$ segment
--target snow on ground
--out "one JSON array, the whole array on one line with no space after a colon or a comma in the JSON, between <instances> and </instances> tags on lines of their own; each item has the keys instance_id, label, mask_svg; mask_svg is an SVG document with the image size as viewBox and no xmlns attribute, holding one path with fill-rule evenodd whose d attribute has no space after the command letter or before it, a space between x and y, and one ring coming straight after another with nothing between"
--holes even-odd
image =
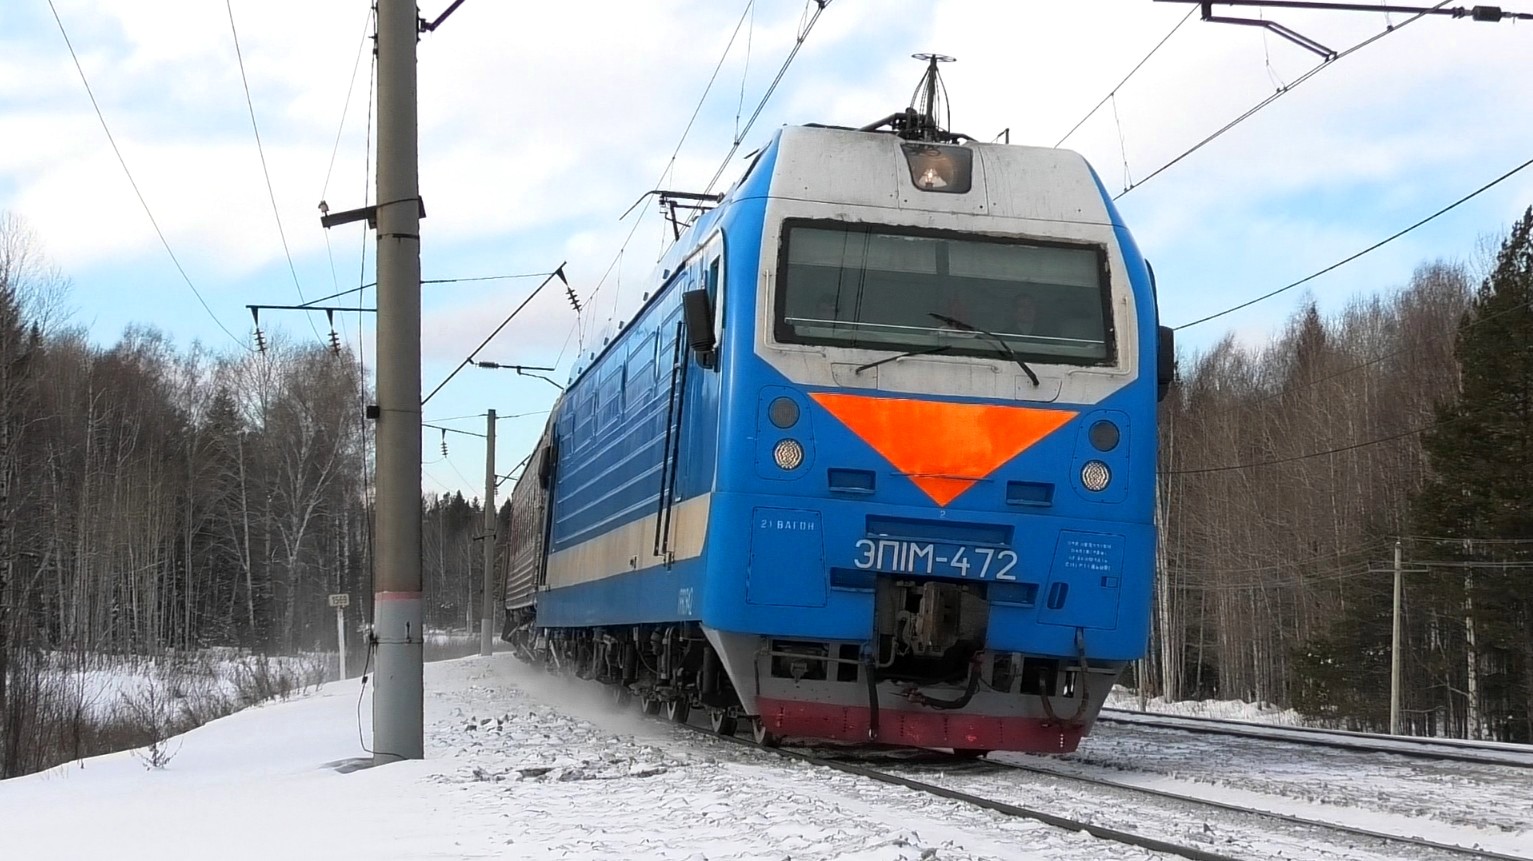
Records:
<instances>
[{"instance_id":1,"label":"snow on ground","mask_svg":"<svg viewBox=\"0 0 1533 861\"><path fill-rule=\"evenodd\" d=\"M210 706L221 702L231 704L224 711L232 710L244 694L262 688L304 689L321 681L334 669L335 656L314 653L298 656L267 656L230 649L210 649L192 653L174 653L150 657L136 656L49 654L43 668L45 684L52 690L78 704L87 718L105 722L121 715L134 704L155 703L167 705L186 702L193 706Z\"/></svg>"},{"instance_id":2,"label":"snow on ground","mask_svg":"<svg viewBox=\"0 0 1533 861\"><path fill-rule=\"evenodd\" d=\"M338 767L366 756L362 742L370 737L371 694L356 683L330 684L311 696L252 708L206 725L170 741L168 767L150 771L132 751L104 756L0 784L0 857L32 859L112 858L327 859L342 856L374 858L677 859L704 861L845 859L852 861L1145 858L1151 855L1035 823L1014 819L711 739L606 706L597 687L549 678L502 655L427 665L427 760L348 772Z\"/></svg>"},{"instance_id":3,"label":"snow on ground","mask_svg":"<svg viewBox=\"0 0 1533 861\"><path fill-rule=\"evenodd\" d=\"M1249 703L1239 700L1204 700L1170 701L1160 697L1151 698L1141 701L1136 691L1115 685L1104 706L1111 708L1179 716L1213 718L1283 726L1308 726L1304 717L1296 711L1282 708L1266 703Z\"/></svg>"},{"instance_id":4,"label":"snow on ground","mask_svg":"<svg viewBox=\"0 0 1533 861\"><path fill-rule=\"evenodd\" d=\"M1533 858L1533 769L1410 758L1224 736L1202 735L1131 724L1098 725L1076 754L1041 764L1060 772L1107 779L1114 782L1385 833L1399 834ZM976 794L1005 799L1009 789L1003 776L965 782ZM1035 762L1040 758L1014 754L993 754L1002 761ZM1220 813L1201 810L1194 815L1219 819ZM1290 851L1280 857L1305 857Z\"/></svg>"}]
</instances>

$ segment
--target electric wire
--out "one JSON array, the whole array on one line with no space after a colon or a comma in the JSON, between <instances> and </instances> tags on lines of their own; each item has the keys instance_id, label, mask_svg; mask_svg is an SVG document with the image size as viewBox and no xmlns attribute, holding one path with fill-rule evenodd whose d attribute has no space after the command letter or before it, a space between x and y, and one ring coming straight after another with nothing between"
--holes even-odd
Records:
<instances>
[{"instance_id":1,"label":"electric wire","mask_svg":"<svg viewBox=\"0 0 1533 861\"><path fill-rule=\"evenodd\" d=\"M732 33L679 140L667 165L662 170L653 186L659 188L672 167L721 69L729 54L743 24L754 7L754 0L748 0L746 7ZM596 284L583 300L583 306L590 307L614 269L621 260L624 253L643 221L646 210L641 212L623 241L613 259ZM578 332L579 340L578 354L583 348L586 322L578 318L560 352L559 359L553 364L558 365L568 347L570 338ZM614 296L614 309L620 297Z\"/></svg>"},{"instance_id":2,"label":"electric wire","mask_svg":"<svg viewBox=\"0 0 1533 861\"><path fill-rule=\"evenodd\" d=\"M1225 466L1160 471L1157 475L1168 476L1206 474L1232 471L1284 464L1342 453L1418 435L1466 419L1468 415L1460 415L1437 421L1403 432L1317 452Z\"/></svg>"},{"instance_id":3,"label":"electric wire","mask_svg":"<svg viewBox=\"0 0 1533 861\"><path fill-rule=\"evenodd\" d=\"M519 313L546 287L563 268L564 264L559 267L542 282L518 305L507 316L484 341L467 356L460 365L456 368L421 401L422 407L465 367L472 362L477 353L487 345Z\"/></svg>"},{"instance_id":4,"label":"electric wire","mask_svg":"<svg viewBox=\"0 0 1533 861\"><path fill-rule=\"evenodd\" d=\"M1218 417L1237 410L1249 408L1287 395L1294 394L1311 386L1337 379L1379 363L1417 351L1416 346L1403 346L1326 375L1290 385L1252 400L1234 403L1225 408L1200 414L1201 418L1205 420ZM1491 314L1476 316L1460 324L1459 332L1467 331L1498 318L1523 310L1520 306L1513 306Z\"/></svg>"},{"instance_id":5,"label":"electric wire","mask_svg":"<svg viewBox=\"0 0 1533 861\"><path fill-rule=\"evenodd\" d=\"M1135 184L1129 185L1112 198L1115 202L1193 154L1253 116L1280 98L1296 89L1311 78L1348 56L1400 30L1428 14L1423 11L1397 25L1389 27L1321 62L1287 86L1277 90L1246 111L1168 162L1159 167ZM1447 5L1452 0L1441 0L1433 9Z\"/></svg>"},{"instance_id":6,"label":"electric wire","mask_svg":"<svg viewBox=\"0 0 1533 861\"><path fill-rule=\"evenodd\" d=\"M816 5L815 11L798 33L793 47L745 125L734 138L733 144L704 190L704 193L709 193L722 175L742 142L759 117L785 75L825 9L833 0L809 0Z\"/></svg>"},{"instance_id":7,"label":"electric wire","mask_svg":"<svg viewBox=\"0 0 1533 861\"><path fill-rule=\"evenodd\" d=\"M269 167L265 156L245 67L231 0L226 0L226 6L243 87L263 175L280 239L294 285L301 302L306 302L286 236L272 182ZM323 340L315 325L311 314L305 312L305 317L317 338Z\"/></svg>"},{"instance_id":8,"label":"electric wire","mask_svg":"<svg viewBox=\"0 0 1533 861\"><path fill-rule=\"evenodd\" d=\"M1197 568L1175 567L1177 573L1196 574L1224 574L1267 573L1298 565L1311 565L1322 562L1335 562L1344 558L1377 551L1389 545L1388 541L1378 540L1358 547L1275 564L1243 568Z\"/></svg>"},{"instance_id":9,"label":"electric wire","mask_svg":"<svg viewBox=\"0 0 1533 861\"><path fill-rule=\"evenodd\" d=\"M208 315L222 331L248 352L256 352L245 341L228 329L213 311L201 293L192 281L173 250L131 172L112 134L53 1L48 0L48 4L95 112L112 149L148 219L176 269Z\"/></svg>"},{"instance_id":10,"label":"electric wire","mask_svg":"<svg viewBox=\"0 0 1533 861\"><path fill-rule=\"evenodd\" d=\"M364 27L349 83L328 166L320 197L322 201L326 199L329 183L332 177L352 98L362 55L370 38L374 13L370 6L364 20Z\"/></svg>"},{"instance_id":11,"label":"electric wire","mask_svg":"<svg viewBox=\"0 0 1533 861\"><path fill-rule=\"evenodd\" d=\"M795 43L773 81L755 108L744 128L739 130L733 139L732 146L703 192L709 194L727 167L730 161L738 150L741 143L759 117L785 75L821 14L832 0L808 0L816 5L815 12L800 29L796 36ZM617 253L600 280L584 300L584 305L590 305L621 258L643 219L642 213L634 224ZM579 330L580 338L577 354L583 349L585 332L581 322L577 321L575 329ZM717 67L704 92L705 98L717 74ZM728 45L732 46L740 27L738 22ZM568 338L560 353L561 361L568 344ZM753 6L748 4L746 12L750 12ZM725 58L721 57L719 64L721 66ZM727 46L725 52L726 58L729 49ZM742 24L746 16L742 15ZM689 121L688 130L692 126Z\"/></svg>"},{"instance_id":12,"label":"electric wire","mask_svg":"<svg viewBox=\"0 0 1533 861\"><path fill-rule=\"evenodd\" d=\"M367 505L366 530L367 565L370 593L375 593L377 580L376 561L376 502L374 498L376 482L376 459L369 456L369 442L371 438L372 450L376 452L376 436L370 437L365 408L368 403L367 376L365 368L364 315L359 313L357 319L359 391L363 408L358 417L363 426L363 501ZM377 55L373 52L370 64L364 144L364 161L362 199L364 208L371 197L373 164L372 141L372 123L376 97ZM366 288L368 237L365 229L361 234L359 254L358 291L361 295ZM372 30L376 38L377 16L376 5L370 3ZM376 610L370 604L369 614ZM375 637L373 641L372 648L376 648Z\"/></svg>"},{"instance_id":13,"label":"electric wire","mask_svg":"<svg viewBox=\"0 0 1533 861\"><path fill-rule=\"evenodd\" d=\"M718 76L747 17L753 10L755 0L747 0L746 6L737 22L715 67L672 153L656 184L657 189L666 175L673 169L677 158Z\"/></svg>"},{"instance_id":14,"label":"electric wire","mask_svg":"<svg viewBox=\"0 0 1533 861\"><path fill-rule=\"evenodd\" d=\"M1401 541L1444 543L1472 543L1495 544L1533 544L1533 538L1474 538L1439 536L1401 536Z\"/></svg>"},{"instance_id":15,"label":"electric wire","mask_svg":"<svg viewBox=\"0 0 1533 861\"><path fill-rule=\"evenodd\" d=\"M477 282L503 280L509 280L551 276L554 272L538 272L534 273L525 273L437 279L423 279L420 284L439 284Z\"/></svg>"},{"instance_id":16,"label":"electric wire","mask_svg":"<svg viewBox=\"0 0 1533 861\"><path fill-rule=\"evenodd\" d=\"M734 120L734 135L739 136L740 118L743 112L743 106L747 81L749 72L755 19L753 2L749 8L751 13L750 20L750 25L747 31L747 36L744 61L741 76L741 82L736 114Z\"/></svg>"},{"instance_id":17,"label":"electric wire","mask_svg":"<svg viewBox=\"0 0 1533 861\"><path fill-rule=\"evenodd\" d=\"M437 419L423 420L423 426L435 426L431 423L444 424L448 422L472 419L485 419L487 415L483 412L474 414ZM546 414L550 410L535 410L518 413L503 413L497 410L497 421L530 416ZM463 433L468 433L461 431L455 431L451 428L446 428L446 430Z\"/></svg>"},{"instance_id":18,"label":"electric wire","mask_svg":"<svg viewBox=\"0 0 1533 861\"><path fill-rule=\"evenodd\" d=\"M444 460L450 468L457 476L462 481L464 485L471 488L475 486L473 482L466 478L456 466L450 457L445 457Z\"/></svg>"},{"instance_id":19,"label":"electric wire","mask_svg":"<svg viewBox=\"0 0 1533 861\"><path fill-rule=\"evenodd\" d=\"M1194 6L1187 13L1129 72L1120 82L1115 86L1054 144L1055 149L1059 147L1116 95L1121 88L1129 81L1192 16L1198 7Z\"/></svg>"},{"instance_id":20,"label":"electric wire","mask_svg":"<svg viewBox=\"0 0 1533 861\"><path fill-rule=\"evenodd\" d=\"M1259 296L1220 311L1173 327L1178 331L1210 321L1250 306L1306 283L1360 258L1434 220L1533 165L1533 159L1529 159L1475 190L1409 226L1370 246L1303 278Z\"/></svg>"},{"instance_id":21,"label":"electric wire","mask_svg":"<svg viewBox=\"0 0 1533 861\"><path fill-rule=\"evenodd\" d=\"M327 200L328 186L332 177L352 99L362 56L368 42L372 23L373 11L370 5L364 20L363 32L349 82L333 147L320 197L322 208ZM339 291L338 279L329 230L322 228L326 243L326 249L332 276L333 286Z\"/></svg>"}]
</instances>

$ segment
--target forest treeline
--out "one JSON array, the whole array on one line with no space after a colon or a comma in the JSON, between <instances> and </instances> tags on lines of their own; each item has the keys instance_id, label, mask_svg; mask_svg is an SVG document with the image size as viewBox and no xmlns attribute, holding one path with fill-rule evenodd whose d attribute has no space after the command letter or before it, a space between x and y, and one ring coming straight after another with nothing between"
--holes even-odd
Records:
<instances>
[{"instance_id":1,"label":"forest treeline","mask_svg":"<svg viewBox=\"0 0 1533 861\"><path fill-rule=\"evenodd\" d=\"M1403 732L1533 741L1533 298L1533 209L1510 232L1477 284L1463 264L1425 264L1399 292L1358 299L1327 320L1310 303L1268 344L1247 347L1230 335L1206 351L1180 358L1180 384L1163 404L1158 512L1162 530L1148 687L1171 698L1220 697L1279 703L1356 729L1389 729L1395 543L1400 542L1403 576L1401 720Z\"/></svg>"},{"instance_id":2,"label":"forest treeline","mask_svg":"<svg viewBox=\"0 0 1533 861\"><path fill-rule=\"evenodd\" d=\"M1449 262L1425 265L1401 288L1357 300L1328 318L1309 303L1274 339L1255 347L1229 336L1201 353L1181 355L1178 386L1163 404L1158 512L1161 532L1151 654L1141 669L1149 692L1174 698L1219 697L1273 702L1356 728L1388 728L1394 546L1400 540L1404 563L1403 704L1407 731L1529 741L1533 696L1533 287L1533 210L1514 228L1483 274ZM84 667L95 654L155 654L227 646L283 654L332 648L335 618L325 596L349 592L348 625L365 625L370 598L370 430L362 407L371 400L363 370L351 352L275 338L264 352L177 347L150 328L131 329L112 346L98 346L59 314L67 281L39 255L37 241L14 219L0 217L0 777L28 768L24 739L36 731L41 688L61 660ZM482 568L480 502L454 494L425 498L423 531L427 624L474 628Z\"/></svg>"},{"instance_id":3,"label":"forest treeline","mask_svg":"<svg viewBox=\"0 0 1533 861\"><path fill-rule=\"evenodd\" d=\"M228 646L274 654L335 650L335 616L326 596L350 592L347 622L354 631L366 620L372 592L369 557L369 433L362 407L371 400L353 353L271 337L265 351L179 349L151 328L130 329L115 345L102 347L58 318L66 282L38 253L38 243L17 220L0 216L0 778L27 765L26 738L39 735L51 677L85 668L99 655L150 655ZM482 507L456 494L426 499L427 625L460 628L480 611ZM362 637L356 636L349 665L355 671L363 665Z\"/></svg>"}]
</instances>

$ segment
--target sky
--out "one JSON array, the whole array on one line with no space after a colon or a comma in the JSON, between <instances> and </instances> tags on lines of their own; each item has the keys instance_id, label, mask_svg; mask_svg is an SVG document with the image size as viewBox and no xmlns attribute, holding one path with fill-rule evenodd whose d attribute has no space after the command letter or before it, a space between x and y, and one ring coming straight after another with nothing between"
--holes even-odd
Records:
<instances>
[{"instance_id":1,"label":"sky","mask_svg":"<svg viewBox=\"0 0 1533 861\"><path fill-rule=\"evenodd\" d=\"M554 281L477 356L488 361L559 368L548 376L564 383L575 356L636 310L671 230L649 202L622 216L647 189L701 190L722 166L728 184L776 128L793 123L865 124L906 106L923 67L909 55L930 50L958 58L943 68L954 129L978 139L1078 149L1099 171L1139 244L1157 271L1163 323L1184 324L1310 275L1422 219L1533 158L1533 76L1526 73L1533 22L1481 23L1439 16L1215 7L1218 14L1268 17L1338 52L1395 26L1396 30L1305 78L1321 58L1261 28L1202 22L1189 4L1156 0L831 0L753 125L748 124L816 8L803 0L514 3L468 0L418 44L423 279L459 281L423 285L423 395L435 389L561 262L585 308L578 316ZM250 304L296 304L373 282L373 238L359 223L322 230L319 202L338 212L372 203L370 8L366 0L135 0L5 0L0 22L0 209L28 226L40 249L70 282L68 323L108 347L132 324L157 327L184 349L195 341L219 352L251 348ZM1353 298L1401 289L1419 265L1441 259L1474 263L1533 201L1532 167L1372 254L1278 297L1177 333L1185 350L1205 349L1232 331L1244 344L1264 344L1306 300L1333 314ZM505 473L530 451L557 388L542 380L468 366L425 405L426 421L482 434L487 407L499 413L496 471ZM423 435L423 491L483 496L484 442L469 435ZM324 314L267 311L260 320L268 336L321 342L330 330ZM372 365L372 318L342 312L335 328ZM1158 174L1151 174L1282 87L1292 89L1232 130ZM1167 43L1119 88L1119 83L1173 28ZM449 0L426 0L421 16L435 19Z\"/></svg>"},{"instance_id":2,"label":"sky","mask_svg":"<svg viewBox=\"0 0 1533 861\"><path fill-rule=\"evenodd\" d=\"M983 859L1058 861L1164 857L1097 838L732 744L615 707L599 684L554 676L504 653L425 665L424 759L353 771L369 758L373 688L352 679L236 713L167 740L157 769L144 749L103 755L0 783L0 827L8 857L30 859L305 859L360 858L671 859L675 861L979 861ZM1078 753L1063 757L994 753L991 759L1211 801L1524 857L1533 827L1533 774L1524 768L1430 761L1111 723L1097 725ZM1377 859L1391 847L1310 829L1282 826L1181 801L1171 816L1166 802L1131 792L994 767L942 769L875 759L870 766L991 799L1182 845L1248 858ZM1244 703L1177 703L1179 712L1264 720L1293 716Z\"/></svg>"}]
</instances>

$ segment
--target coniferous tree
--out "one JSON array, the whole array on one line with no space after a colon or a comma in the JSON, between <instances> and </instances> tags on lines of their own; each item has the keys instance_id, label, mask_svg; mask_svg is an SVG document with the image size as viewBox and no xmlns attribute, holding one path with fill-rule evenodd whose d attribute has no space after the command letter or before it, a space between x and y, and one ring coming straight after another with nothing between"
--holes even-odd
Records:
<instances>
[{"instance_id":1,"label":"coniferous tree","mask_svg":"<svg viewBox=\"0 0 1533 861\"><path fill-rule=\"evenodd\" d=\"M1434 655L1429 670L1435 677L1425 701L1472 737L1487 733L1505 739L1527 741L1533 733L1533 686L1529 686L1533 665L1533 603L1529 587L1533 569L1533 356L1533 211L1531 207L1513 228L1498 253L1494 269L1481 286L1460 323L1456 349L1462 381L1459 398L1439 407L1435 424L1422 440L1432 473L1413 504L1413 521L1420 534L1414 550L1434 573L1416 590L1418 605L1432 615L1433 633L1456 632Z\"/></svg>"}]
</instances>

